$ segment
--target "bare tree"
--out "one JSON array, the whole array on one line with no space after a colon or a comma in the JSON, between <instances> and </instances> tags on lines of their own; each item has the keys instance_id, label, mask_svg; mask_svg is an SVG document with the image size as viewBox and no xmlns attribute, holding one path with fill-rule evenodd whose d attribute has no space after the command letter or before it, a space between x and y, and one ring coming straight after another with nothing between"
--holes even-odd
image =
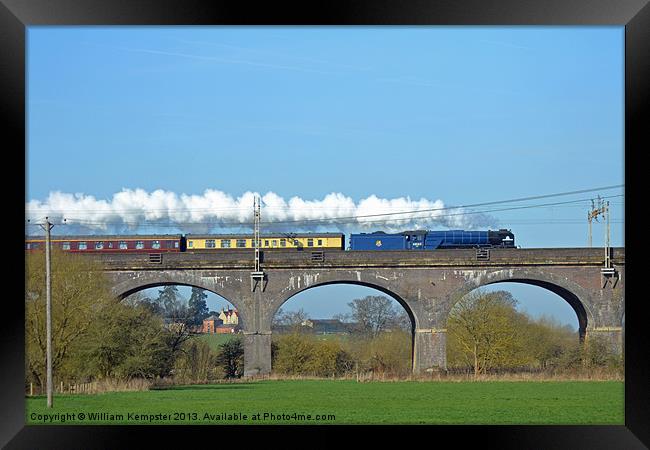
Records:
<instances>
[{"instance_id":1,"label":"bare tree","mask_svg":"<svg viewBox=\"0 0 650 450\"><path fill-rule=\"evenodd\" d=\"M479 289L462 297L451 310L447 325L449 336L452 344L460 350L460 355L473 370L475 377L496 365L511 364L516 364L515 358L520 352L518 347L521 343L517 321L517 314L515 309L516 301L509 292L502 291L485 293Z\"/></svg>"},{"instance_id":2,"label":"bare tree","mask_svg":"<svg viewBox=\"0 0 650 450\"><path fill-rule=\"evenodd\" d=\"M305 329L305 325L310 315L301 308L297 311L284 311L281 307L274 316L272 326L277 328L278 327L290 329L293 332L298 332Z\"/></svg>"},{"instance_id":3,"label":"bare tree","mask_svg":"<svg viewBox=\"0 0 650 450\"><path fill-rule=\"evenodd\" d=\"M354 300L347 305L351 308L350 316L355 325L355 327L360 333L373 338L383 332L395 327L397 318L400 316L401 310L395 307L392 300L383 296L366 296L366 297Z\"/></svg>"}]
</instances>

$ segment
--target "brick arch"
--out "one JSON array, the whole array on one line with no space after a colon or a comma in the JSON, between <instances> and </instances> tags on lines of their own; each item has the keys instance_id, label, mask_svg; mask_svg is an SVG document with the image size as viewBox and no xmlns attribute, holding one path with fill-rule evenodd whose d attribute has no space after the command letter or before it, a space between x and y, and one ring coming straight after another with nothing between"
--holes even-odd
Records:
<instances>
[{"instance_id":1,"label":"brick arch","mask_svg":"<svg viewBox=\"0 0 650 450\"><path fill-rule=\"evenodd\" d=\"M583 340L587 332L587 327L595 322L594 314L591 310L589 301L590 295L584 288L566 278L557 276L551 272L538 270L533 273L525 270L505 269L486 273L482 276L468 280L450 294L449 308L447 312L447 316L456 302L465 295L474 290L484 286L507 282L519 283L533 285L549 290L559 296L571 306L578 318L580 339Z\"/></svg>"}]
</instances>

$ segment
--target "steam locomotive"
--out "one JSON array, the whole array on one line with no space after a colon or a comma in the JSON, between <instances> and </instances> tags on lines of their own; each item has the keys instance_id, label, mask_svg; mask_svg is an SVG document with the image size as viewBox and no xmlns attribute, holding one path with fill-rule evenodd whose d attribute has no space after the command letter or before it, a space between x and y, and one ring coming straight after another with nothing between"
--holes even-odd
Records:
<instances>
[{"instance_id":1,"label":"steam locomotive","mask_svg":"<svg viewBox=\"0 0 650 450\"><path fill-rule=\"evenodd\" d=\"M389 234L379 231L371 233L350 234L350 250L431 250L453 248L490 248L494 247L515 248L514 235L510 230L502 229L496 231L465 231L461 230L435 231L420 230Z\"/></svg>"}]
</instances>

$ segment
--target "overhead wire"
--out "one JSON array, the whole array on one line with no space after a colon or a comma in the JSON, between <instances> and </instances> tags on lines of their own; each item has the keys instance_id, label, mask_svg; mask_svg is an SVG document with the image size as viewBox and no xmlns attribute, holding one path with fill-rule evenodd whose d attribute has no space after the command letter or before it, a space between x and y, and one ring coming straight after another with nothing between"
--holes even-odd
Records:
<instances>
[{"instance_id":1,"label":"overhead wire","mask_svg":"<svg viewBox=\"0 0 650 450\"><path fill-rule=\"evenodd\" d=\"M464 205L451 206L440 208L434 208L430 210L438 210L475 207L532 200L562 196L620 188L626 185L620 184L594 188L550 194L487 202ZM117 213L121 212L139 214L150 212L166 212L171 210L168 208L151 208L145 209L133 208L118 208L109 207L100 209L57 209L47 210L54 214L64 214L73 212L104 213ZM206 211L210 212L229 211L241 211L249 209L249 207L240 206L234 207L179 208L174 208L173 211L178 212ZM284 210L289 210L294 207L289 206L268 205L264 207L265 209ZM322 209L326 211L329 207L309 206L309 209ZM408 213L412 211L403 211L393 213L398 214ZM318 202L318 200L313 201L306 201L306 203L311 203Z\"/></svg>"},{"instance_id":2,"label":"overhead wire","mask_svg":"<svg viewBox=\"0 0 650 450\"><path fill-rule=\"evenodd\" d=\"M463 208L461 207L449 207L420 210L381 213L366 215L310 219L277 220L261 222L265 225L281 225L292 224L298 226L323 224L328 225L337 224L370 223L392 221L390 222L407 221L422 219L430 219L440 220L451 217L528 209L564 206L571 204L587 202L591 199L580 199L569 201L517 206L505 208L496 208L477 211L463 211L437 215L413 216L402 218L385 218L389 216L408 214L417 214ZM234 222L223 219L216 219L211 221L201 222L166 222L120 221L119 225L130 226L138 226L150 224L159 227L200 226L212 226L228 224L232 226L251 226L253 222ZM96 221L65 216L71 224L86 225L105 225L106 221ZM603 198L623 197L621 195L614 195ZM375 217L375 220L358 220Z\"/></svg>"},{"instance_id":3,"label":"overhead wire","mask_svg":"<svg viewBox=\"0 0 650 450\"><path fill-rule=\"evenodd\" d=\"M577 194L581 193L625 187L623 185L610 186L566 192L479 203L465 205L404 211L399 211L353 216L306 219L278 220L261 222L264 225L273 227L279 225L310 226L324 226L354 224L363 224L425 220L441 220L456 216L462 216L538 208L571 207L578 207L580 203L588 203L591 199L585 198L560 202L516 206L505 208L490 208L478 211L472 210L460 210L466 208L495 205ZM205 222L176 221L161 222L154 220L122 221L110 224L132 228L138 227L177 228L203 226L224 226L230 228L240 228L252 226L252 222L234 222L225 218L216 218ZM88 226L104 226L108 225L107 221L96 220L66 216L66 219L70 225ZM437 212L450 211L446 214L418 216L418 214ZM602 197L606 200L625 196L623 194ZM145 214L155 210L141 210L133 213L140 215ZM395 216L408 214L411 216L400 218ZM35 223L26 225L38 225ZM95 210L104 212L106 210ZM83 210L88 212L93 210ZM316 208L308 208L312 210Z\"/></svg>"}]
</instances>

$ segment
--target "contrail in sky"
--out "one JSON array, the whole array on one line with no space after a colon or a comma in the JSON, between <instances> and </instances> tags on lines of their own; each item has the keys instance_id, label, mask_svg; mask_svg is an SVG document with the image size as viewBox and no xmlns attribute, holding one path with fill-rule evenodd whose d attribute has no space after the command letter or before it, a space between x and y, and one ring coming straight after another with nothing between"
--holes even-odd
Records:
<instances>
[{"instance_id":1,"label":"contrail in sky","mask_svg":"<svg viewBox=\"0 0 650 450\"><path fill-rule=\"evenodd\" d=\"M320 199L308 200L295 196L287 200L272 192L262 195L250 191L236 197L219 190L207 189L200 195L179 194L161 189L150 192L140 189L123 189L109 200L97 199L90 194L51 192L45 201L33 200L26 203L26 216L33 224L49 216L50 221L66 221L66 227L59 227L58 233L134 233L143 230L160 233L194 233L251 232L253 219L253 198L260 195L262 201L262 231L334 231L345 232L382 230L387 232L438 227L465 229L494 226L497 220L485 214L468 211L462 208L447 208L442 200L412 199L405 197L386 199L372 195L357 202L341 193L331 193Z\"/></svg>"}]
</instances>

